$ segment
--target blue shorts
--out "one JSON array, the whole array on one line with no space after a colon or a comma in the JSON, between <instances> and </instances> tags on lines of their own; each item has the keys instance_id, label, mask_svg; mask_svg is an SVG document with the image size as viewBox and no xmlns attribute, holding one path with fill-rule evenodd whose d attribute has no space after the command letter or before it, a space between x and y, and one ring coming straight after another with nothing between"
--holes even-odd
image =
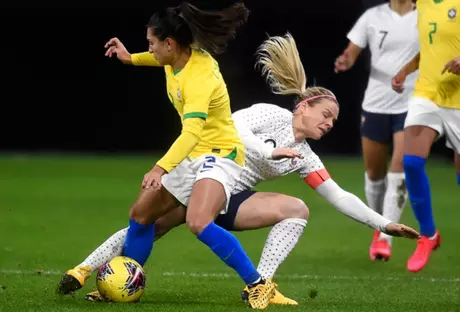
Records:
<instances>
[{"instance_id":1,"label":"blue shorts","mask_svg":"<svg viewBox=\"0 0 460 312\"><path fill-rule=\"evenodd\" d=\"M226 214L219 214L214 223L225 229L229 231L241 231L234 227L234 222L238 211L241 204L247 199L257 192L255 191L247 190L231 196Z\"/></svg>"},{"instance_id":2,"label":"blue shorts","mask_svg":"<svg viewBox=\"0 0 460 312\"><path fill-rule=\"evenodd\" d=\"M404 130L404 123L406 118L407 112L402 113L398 114L388 114L374 113L362 111L361 120L361 136L377 142L386 144L392 142L393 134Z\"/></svg>"}]
</instances>

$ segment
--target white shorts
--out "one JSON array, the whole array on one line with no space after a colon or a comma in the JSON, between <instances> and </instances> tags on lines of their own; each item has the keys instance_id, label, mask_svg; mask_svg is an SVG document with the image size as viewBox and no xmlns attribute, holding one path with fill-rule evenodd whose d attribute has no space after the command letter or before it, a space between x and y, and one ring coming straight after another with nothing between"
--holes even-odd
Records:
<instances>
[{"instance_id":1,"label":"white shorts","mask_svg":"<svg viewBox=\"0 0 460 312\"><path fill-rule=\"evenodd\" d=\"M438 132L440 137L445 135L446 139L446 146L454 150L458 154L460 154L460 110L442 107L440 107L428 99L417 97L412 97L409 102L408 106L409 110L405 122L405 128L412 126L426 126L433 129Z\"/></svg>"},{"instance_id":2,"label":"white shorts","mask_svg":"<svg viewBox=\"0 0 460 312\"><path fill-rule=\"evenodd\" d=\"M193 160L187 158L184 160L168 174L163 175L162 180L162 185L181 203L187 207L193 187L196 181L206 178L212 179L218 181L223 185L226 195L226 202L224 210L220 213L226 213L230 197L235 186L239 181L244 167L239 165L232 160L227 158L217 157L213 155L205 155Z\"/></svg>"}]
</instances>

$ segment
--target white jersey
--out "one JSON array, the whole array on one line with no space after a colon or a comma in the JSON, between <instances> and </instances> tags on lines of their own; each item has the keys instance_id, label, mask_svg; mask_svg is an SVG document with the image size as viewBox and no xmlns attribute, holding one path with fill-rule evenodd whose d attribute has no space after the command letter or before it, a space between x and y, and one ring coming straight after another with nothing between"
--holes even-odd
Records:
<instances>
[{"instance_id":1,"label":"white jersey","mask_svg":"<svg viewBox=\"0 0 460 312\"><path fill-rule=\"evenodd\" d=\"M416 9L402 16L392 10L389 4L385 3L368 9L359 19L347 36L352 43L362 48L369 46L371 53L371 66L370 75L362 106L363 110L373 113L399 114L408 111L408 101L413 91L418 72L415 72L408 76L405 83L405 89L403 93L399 94L393 91L391 87L391 79L402 67L413 59L419 53L419 47L417 25L417 13Z\"/></svg>"},{"instance_id":2,"label":"white jersey","mask_svg":"<svg viewBox=\"0 0 460 312\"><path fill-rule=\"evenodd\" d=\"M232 115L237 130L245 146L245 165L241 178L234 191L233 194L252 188L261 181L266 180L274 179L293 172L297 172L303 180L310 173L324 168L323 164L319 158L311 149L308 143L304 140L301 142L295 142L292 123L293 115L289 110L270 104L255 104L250 107L236 112ZM303 157L303 159L292 159L274 160L266 159L275 147L283 147L297 150Z\"/></svg>"}]
</instances>

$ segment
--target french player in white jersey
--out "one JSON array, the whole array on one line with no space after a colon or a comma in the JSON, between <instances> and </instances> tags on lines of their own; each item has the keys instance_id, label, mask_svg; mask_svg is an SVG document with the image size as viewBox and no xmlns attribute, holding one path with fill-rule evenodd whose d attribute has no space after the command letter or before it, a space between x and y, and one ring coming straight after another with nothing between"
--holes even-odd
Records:
<instances>
[{"instance_id":1,"label":"french player in white jersey","mask_svg":"<svg viewBox=\"0 0 460 312\"><path fill-rule=\"evenodd\" d=\"M403 164L404 134L404 124L408 109L408 101L413 91L418 72L413 73L406 78L404 91L400 94L391 91L391 79L401 68L418 54L419 48L417 25L417 14L415 6L411 0L392 0L388 3L373 7L364 12L348 34L349 45L337 59L335 65L335 72L341 72L349 70L354 64L363 49L369 47L371 54L371 64L369 80L362 104L361 131L362 147L365 170L365 192L368 204L373 210L393 221L398 223L407 199L407 194ZM369 251L371 260L388 260L391 256L391 236L375 231ZM389 151L393 149L390 164L388 169Z\"/></svg>"},{"instance_id":2,"label":"french player in white jersey","mask_svg":"<svg viewBox=\"0 0 460 312\"><path fill-rule=\"evenodd\" d=\"M306 139L317 140L331 130L339 112L338 102L332 92L324 88L316 87L306 88L306 76L293 38L288 34L284 37L271 37L260 46L258 63L275 93L297 95L298 99L294 113L273 104L257 104L234 113L233 118L238 132L245 146L245 164L242 176L230 199L228 209L217 216L215 223L228 230L239 231L258 229L273 226L267 238L257 270L265 279L272 279L277 269L296 245L306 226L309 215L309 209L302 200L278 193L258 192L250 190L262 181L273 179L294 172L338 210L357 221L389 235L411 238L418 238L419 234L411 228L391 221L370 209L356 196L344 190L333 181L319 158L311 149ZM112 258L121 255L128 229L122 229L109 238L73 270L82 274L81 287L90 274ZM186 208L181 205L155 222L155 239L162 237L170 230L185 222ZM284 296L277 290L270 303L274 304L297 305L297 302ZM86 300L102 300L101 296L95 291L86 296ZM290 151L301 157L277 159L277 155L288 155ZM242 295L244 301L248 294L245 288Z\"/></svg>"}]
</instances>

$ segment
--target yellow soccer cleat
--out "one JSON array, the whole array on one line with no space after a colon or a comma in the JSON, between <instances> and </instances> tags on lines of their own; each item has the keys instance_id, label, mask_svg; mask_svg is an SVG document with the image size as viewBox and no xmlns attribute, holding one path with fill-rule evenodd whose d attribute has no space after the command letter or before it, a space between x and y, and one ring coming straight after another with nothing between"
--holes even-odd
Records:
<instances>
[{"instance_id":1,"label":"yellow soccer cleat","mask_svg":"<svg viewBox=\"0 0 460 312\"><path fill-rule=\"evenodd\" d=\"M270 303L270 301L275 295L275 284L268 280L262 280L258 283L250 286L246 286L241 295L242 299L250 308L255 309L263 309L267 308Z\"/></svg>"},{"instance_id":2,"label":"yellow soccer cleat","mask_svg":"<svg viewBox=\"0 0 460 312\"><path fill-rule=\"evenodd\" d=\"M100 292L96 290L96 291L91 292L85 295L84 299L88 301L97 302L103 302L108 301L99 293Z\"/></svg>"},{"instance_id":3,"label":"yellow soccer cleat","mask_svg":"<svg viewBox=\"0 0 460 312\"><path fill-rule=\"evenodd\" d=\"M85 282L91 275L92 271L90 266L78 266L73 269L67 271L61 279L58 287L57 292L61 294L70 294L74 293L78 289L82 288Z\"/></svg>"},{"instance_id":4,"label":"yellow soccer cleat","mask_svg":"<svg viewBox=\"0 0 460 312\"><path fill-rule=\"evenodd\" d=\"M298 302L294 300L287 297L286 297L282 294L275 288L275 296L270 300L270 304L285 305L298 305Z\"/></svg>"}]
</instances>

